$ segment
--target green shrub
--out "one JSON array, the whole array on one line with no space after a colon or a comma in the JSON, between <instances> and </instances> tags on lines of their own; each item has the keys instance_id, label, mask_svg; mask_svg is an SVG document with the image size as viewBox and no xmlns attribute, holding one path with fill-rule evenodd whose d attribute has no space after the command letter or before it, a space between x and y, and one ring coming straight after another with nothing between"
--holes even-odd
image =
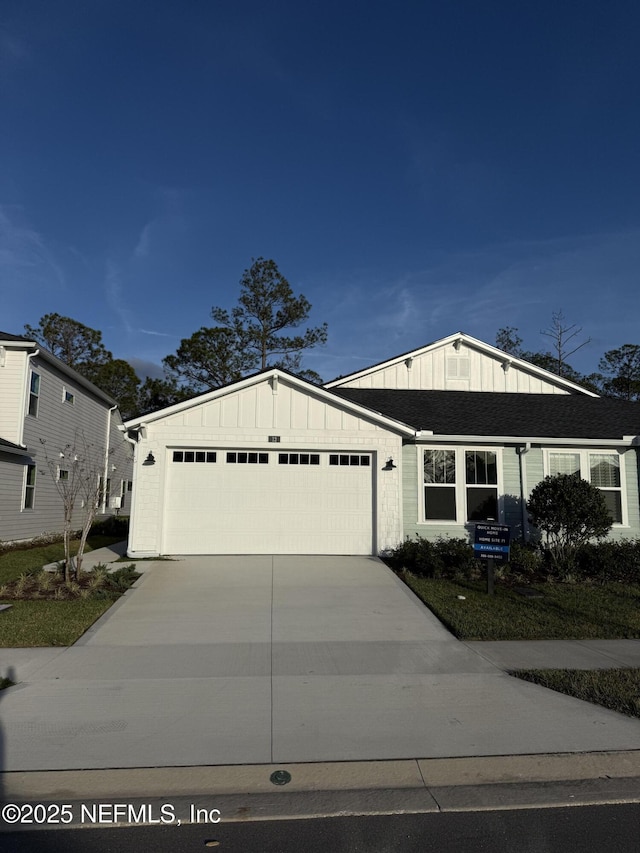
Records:
<instances>
[{"instance_id":1,"label":"green shrub","mask_svg":"<svg viewBox=\"0 0 640 853\"><path fill-rule=\"evenodd\" d=\"M435 543L435 551L440 562L440 577L456 579L473 577L479 573L480 569L479 561L475 557L473 548L466 539L459 538L439 537Z\"/></svg>"},{"instance_id":2,"label":"green shrub","mask_svg":"<svg viewBox=\"0 0 640 853\"><path fill-rule=\"evenodd\" d=\"M580 548L576 556L575 570L577 575L580 579L603 583L614 582L626 584L640 584L640 538L635 540L609 541L597 543L587 543Z\"/></svg>"},{"instance_id":3,"label":"green shrub","mask_svg":"<svg viewBox=\"0 0 640 853\"><path fill-rule=\"evenodd\" d=\"M574 574L577 551L591 540L604 538L612 527L612 519L601 490L575 475L546 476L533 490L527 504L531 522L544 534L552 568L560 579Z\"/></svg>"},{"instance_id":4,"label":"green shrub","mask_svg":"<svg viewBox=\"0 0 640 853\"><path fill-rule=\"evenodd\" d=\"M417 575L428 577L433 577L436 566L436 562L433 552L433 544L417 535L414 539L407 538L387 555L387 561L391 568L401 571L406 569Z\"/></svg>"},{"instance_id":5,"label":"green shrub","mask_svg":"<svg viewBox=\"0 0 640 853\"><path fill-rule=\"evenodd\" d=\"M92 590L91 598L96 600L105 599L116 599L132 586L135 581L140 575L135 570L135 566L133 564L123 567L114 572L105 574L101 585ZM101 571L103 567L99 566L95 569Z\"/></svg>"},{"instance_id":6,"label":"green shrub","mask_svg":"<svg viewBox=\"0 0 640 853\"><path fill-rule=\"evenodd\" d=\"M458 578L475 576L479 569L473 550L467 540L459 538L440 537L434 541L417 536L412 539L408 538L389 554L386 559L391 568L399 571L406 570L418 576L433 578Z\"/></svg>"},{"instance_id":7,"label":"green shrub","mask_svg":"<svg viewBox=\"0 0 640 853\"><path fill-rule=\"evenodd\" d=\"M91 527L90 536L95 536L97 535L110 537L121 536L123 540L127 538L129 530L129 517L125 516L107 516L93 522Z\"/></svg>"},{"instance_id":8,"label":"green shrub","mask_svg":"<svg viewBox=\"0 0 640 853\"><path fill-rule=\"evenodd\" d=\"M515 580L520 579L524 581L528 581L536 579L544 573L544 562L543 555L539 547L532 544L516 541L511 543L509 559L505 572Z\"/></svg>"}]
</instances>

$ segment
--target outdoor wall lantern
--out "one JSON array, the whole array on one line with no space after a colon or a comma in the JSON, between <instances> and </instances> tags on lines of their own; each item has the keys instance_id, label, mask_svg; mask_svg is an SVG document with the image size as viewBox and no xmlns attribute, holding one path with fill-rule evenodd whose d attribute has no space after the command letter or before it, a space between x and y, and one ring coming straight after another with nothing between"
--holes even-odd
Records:
<instances>
[{"instance_id":1,"label":"outdoor wall lantern","mask_svg":"<svg viewBox=\"0 0 640 853\"><path fill-rule=\"evenodd\" d=\"M382 470L389 471L393 470L397 467L394 463L392 458L390 456Z\"/></svg>"},{"instance_id":2,"label":"outdoor wall lantern","mask_svg":"<svg viewBox=\"0 0 640 853\"><path fill-rule=\"evenodd\" d=\"M148 455L143 464L144 465L154 465L155 463L155 458L151 450L148 454Z\"/></svg>"}]
</instances>

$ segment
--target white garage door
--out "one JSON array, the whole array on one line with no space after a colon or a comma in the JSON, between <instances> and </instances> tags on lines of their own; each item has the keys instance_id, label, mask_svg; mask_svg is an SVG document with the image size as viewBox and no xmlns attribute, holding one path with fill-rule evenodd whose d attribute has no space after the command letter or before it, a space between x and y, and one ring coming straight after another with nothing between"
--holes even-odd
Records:
<instances>
[{"instance_id":1,"label":"white garage door","mask_svg":"<svg viewBox=\"0 0 640 853\"><path fill-rule=\"evenodd\" d=\"M168 476L165 494L163 554L285 554L372 554L373 549L372 455L363 453L245 451L212 449L173 449L168 452Z\"/></svg>"}]
</instances>

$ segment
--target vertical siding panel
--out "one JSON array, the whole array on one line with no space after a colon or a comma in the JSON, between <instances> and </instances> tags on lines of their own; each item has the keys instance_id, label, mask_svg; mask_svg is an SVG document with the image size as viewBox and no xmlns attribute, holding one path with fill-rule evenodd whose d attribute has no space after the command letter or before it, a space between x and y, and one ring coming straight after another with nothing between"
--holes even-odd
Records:
<instances>
[{"instance_id":1,"label":"vertical siding panel","mask_svg":"<svg viewBox=\"0 0 640 853\"><path fill-rule=\"evenodd\" d=\"M256 389L256 404L257 408L256 419L256 424L258 428L270 429L274 423L274 396L269 383L263 382Z\"/></svg>"},{"instance_id":2,"label":"vertical siding panel","mask_svg":"<svg viewBox=\"0 0 640 853\"><path fill-rule=\"evenodd\" d=\"M238 394L239 408L239 415L238 426L251 429L256 427L257 413L257 388L254 386L245 390Z\"/></svg>"},{"instance_id":3,"label":"vertical siding panel","mask_svg":"<svg viewBox=\"0 0 640 853\"><path fill-rule=\"evenodd\" d=\"M519 457L514 446L504 447L502 453L503 500L504 518L504 523L511 527L512 538L517 539L522 538L523 534L522 525L522 508L520 474Z\"/></svg>"},{"instance_id":4,"label":"vertical siding panel","mask_svg":"<svg viewBox=\"0 0 640 853\"><path fill-rule=\"evenodd\" d=\"M347 412L343 410L342 415L342 430L354 431L358 430L358 426L359 422L358 418Z\"/></svg>"},{"instance_id":5,"label":"vertical siding panel","mask_svg":"<svg viewBox=\"0 0 640 853\"><path fill-rule=\"evenodd\" d=\"M238 395L232 394L225 397L221 400L221 427L238 427L239 409L239 404Z\"/></svg>"},{"instance_id":6,"label":"vertical siding panel","mask_svg":"<svg viewBox=\"0 0 640 853\"><path fill-rule=\"evenodd\" d=\"M640 498L640 456L636 450L628 450L623 455L621 462L625 472L628 519L629 528L612 528L610 538L616 540L640 536L640 508L639 504Z\"/></svg>"},{"instance_id":7,"label":"vertical siding panel","mask_svg":"<svg viewBox=\"0 0 640 853\"><path fill-rule=\"evenodd\" d=\"M285 386L279 384L277 395L273 395L276 412L275 422L278 429L289 429L291 426L291 391Z\"/></svg>"},{"instance_id":8,"label":"vertical siding panel","mask_svg":"<svg viewBox=\"0 0 640 853\"><path fill-rule=\"evenodd\" d=\"M193 426L197 427L202 425L202 420L203 416L201 407L195 407L188 410L183 414L183 422L185 426Z\"/></svg>"},{"instance_id":9,"label":"vertical siding panel","mask_svg":"<svg viewBox=\"0 0 640 853\"><path fill-rule=\"evenodd\" d=\"M213 401L203 406L203 413L202 426L209 427L215 428L220 426L220 419L221 409L219 401Z\"/></svg>"},{"instance_id":10,"label":"vertical siding panel","mask_svg":"<svg viewBox=\"0 0 640 853\"><path fill-rule=\"evenodd\" d=\"M433 365L433 390L444 390L446 386L445 355L444 348L441 348L432 353Z\"/></svg>"},{"instance_id":11,"label":"vertical siding panel","mask_svg":"<svg viewBox=\"0 0 640 853\"><path fill-rule=\"evenodd\" d=\"M325 411L328 407L322 402L314 398L309 398L309 428L315 430L321 430L325 428Z\"/></svg>"},{"instance_id":12,"label":"vertical siding panel","mask_svg":"<svg viewBox=\"0 0 640 853\"><path fill-rule=\"evenodd\" d=\"M534 487L544 478L543 461L543 453L542 448L531 448L529 452L525 455L525 459L527 479L527 493L524 499L528 499Z\"/></svg>"},{"instance_id":13,"label":"vertical siding panel","mask_svg":"<svg viewBox=\"0 0 640 853\"><path fill-rule=\"evenodd\" d=\"M334 407L326 406L326 430L336 431L342 429L342 413L340 409Z\"/></svg>"},{"instance_id":14,"label":"vertical siding panel","mask_svg":"<svg viewBox=\"0 0 640 853\"><path fill-rule=\"evenodd\" d=\"M416 447L411 444L404 444L402 452L402 459L403 481L402 491L403 513L403 526L404 538L415 536L418 531L417 525L418 517L418 468Z\"/></svg>"},{"instance_id":15,"label":"vertical siding panel","mask_svg":"<svg viewBox=\"0 0 640 853\"><path fill-rule=\"evenodd\" d=\"M308 397L303 394L295 393L291 395L291 428L305 430L308 428Z\"/></svg>"},{"instance_id":16,"label":"vertical siding panel","mask_svg":"<svg viewBox=\"0 0 640 853\"><path fill-rule=\"evenodd\" d=\"M411 370L407 370L404 357L393 365L376 369L358 379L346 382L344 387L416 389L431 390L465 390L491 392L538 393L555 393L566 394L571 392L556 385L552 379L548 381L532 375L514 365L505 373L501 359L464 345L457 352L453 346L446 345L422 354L414 358ZM470 361L470 380L446 379L446 360L448 356L468 357Z\"/></svg>"}]
</instances>

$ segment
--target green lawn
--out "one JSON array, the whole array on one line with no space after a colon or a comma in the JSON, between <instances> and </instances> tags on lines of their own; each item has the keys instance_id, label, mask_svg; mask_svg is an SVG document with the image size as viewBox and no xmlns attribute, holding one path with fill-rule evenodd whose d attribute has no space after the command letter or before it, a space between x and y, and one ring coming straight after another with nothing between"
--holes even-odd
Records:
<instances>
[{"instance_id":1,"label":"green lawn","mask_svg":"<svg viewBox=\"0 0 640 853\"><path fill-rule=\"evenodd\" d=\"M11 601L11 609L0 612L0 647L70 646L112 605L113 600L97 600L49 601Z\"/></svg>"},{"instance_id":2,"label":"green lawn","mask_svg":"<svg viewBox=\"0 0 640 853\"><path fill-rule=\"evenodd\" d=\"M10 551L0 555L0 585L17 579L21 574L41 569L43 565L59 561L64 559L64 547L61 542L49 545L21 550ZM88 537L85 553L122 541L122 537L96 535ZM73 541L72 546L72 554L76 553L79 545L79 541Z\"/></svg>"},{"instance_id":3,"label":"green lawn","mask_svg":"<svg viewBox=\"0 0 640 853\"><path fill-rule=\"evenodd\" d=\"M405 573L400 576L457 638L465 640L499 640L640 638L640 587L617 584L594 586L559 584L538 584L535 588L545 593L541 599L528 599L497 583L495 596L487 596L483 583L427 579ZM459 595L465 596L464 600L457 599Z\"/></svg>"},{"instance_id":4,"label":"green lawn","mask_svg":"<svg viewBox=\"0 0 640 853\"><path fill-rule=\"evenodd\" d=\"M574 697L635 717L640 717L640 669L626 669L619 669L590 671L576 670L522 670L513 672L512 675Z\"/></svg>"},{"instance_id":5,"label":"green lawn","mask_svg":"<svg viewBox=\"0 0 640 853\"><path fill-rule=\"evenodd\" d=\"M112 594L100 598L65 600L13 600L7 597L1 601L12 605L10 609L0 612L0 647L68 646L72 644L112 605L114 601L126 588L126 583L120 588L111 590ZM10 551L0 556L0 585L10 584L24 574L38 573L44 564L60 561L65 556L62 542L23 550ZM92 535L87 542L86 553L122 540L121 536ZM72 544L73 554L77 551L79 543L75 540Z\"/></svg>"}]
</instances>

